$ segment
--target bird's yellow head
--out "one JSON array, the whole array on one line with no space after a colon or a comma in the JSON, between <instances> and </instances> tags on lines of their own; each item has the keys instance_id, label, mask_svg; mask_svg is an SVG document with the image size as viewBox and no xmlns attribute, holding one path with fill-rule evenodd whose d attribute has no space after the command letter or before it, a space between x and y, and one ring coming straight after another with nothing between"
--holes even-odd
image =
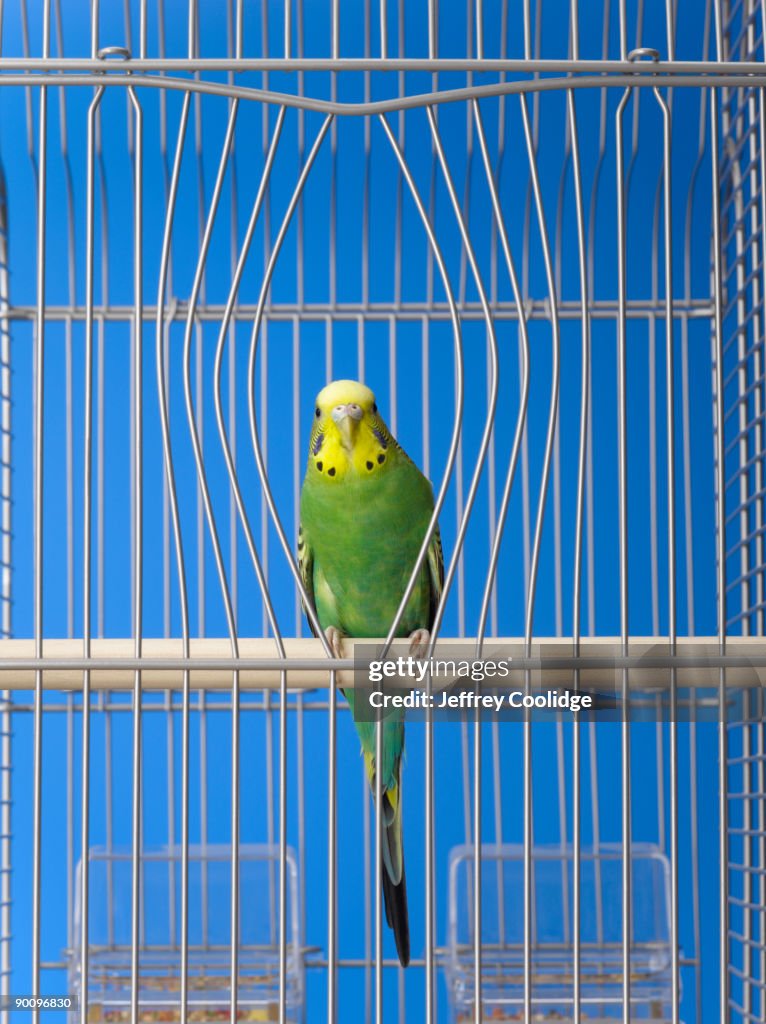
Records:
<instances>
[{"instance_id":1,"label":"bird's yellow head","mask_svg":"<svg viewBox=\"0 0 766 1024\"><path fill-rule=\"evenodd\" d=\"M310 442L307 475L330 482L339 482L350 474L371 477L385 470L395 443L378 411L373 392L360 382L349 380L338 380L332 382L320 391L315 400L314 417Z\"/></svg>"}]
</instances>

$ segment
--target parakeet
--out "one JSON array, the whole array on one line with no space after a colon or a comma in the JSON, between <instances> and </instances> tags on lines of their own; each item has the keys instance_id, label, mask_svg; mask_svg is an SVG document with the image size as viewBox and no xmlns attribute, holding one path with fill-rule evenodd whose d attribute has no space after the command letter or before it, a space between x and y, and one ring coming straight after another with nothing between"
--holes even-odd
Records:
<instances>
[{"instance_id":1,"label":"parakeet","mask_svg":"<svg viewBox=\"0 0 766 1024\"><path fill-rule=\"evenodd\" d=\"M298 562L305 589L334 653L339 657L341 637L386 637L408 582L434 510L433 487L391 435L378 410L372 390L355 380L336 380L325 387L316 398L306 473L301 494ZM393 931L400 963L405 967L411 958L402 836L401 799L401 763L404 746L404 724L402 716L386 718L382 726L381 801L382 881L387 922ZM435 530L396 636L411 638L411 646L421 651L428 640L443 586L444 568L439 531ZM366 772L374 796L376 787L376 723L356 721ZM353 713L354 694L351 689L346 695Z\"/></svg>"}]
</instances>

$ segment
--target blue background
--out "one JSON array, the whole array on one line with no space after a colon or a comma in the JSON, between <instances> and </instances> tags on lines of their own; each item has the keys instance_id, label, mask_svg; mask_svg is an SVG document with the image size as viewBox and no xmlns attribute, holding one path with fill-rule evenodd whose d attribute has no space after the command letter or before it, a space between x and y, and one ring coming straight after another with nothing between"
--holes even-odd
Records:
<instances>
[{"instance_id":1,"label":"blue background","mask_svg":"<svg viewBox=\"0 0 766 1024\"><path fill-rule=\"evenodd\" d=\"M427 349L421 320L369 322L362 338L355 318L328 326L322 314L270 324L260 339L255 391L272 488L288 538L296 535L296 500L315 393L330 378L364 376L402 445L439 486L454 418L454 351L449 321L432 322ZM341 117L322 146L275 270L271 304L420 302L445 298L417 213L379 122ZM50 315L46 325L45 390L44 635L82 634L84 325L71 326L72 391L66 394L66 326ZM664 324L657 319L655 376L651 376L649 320L635 318L628 326L629 625L633 637L667 630L667 522ZM108 636L131 636L131 310L107 326L95 366L103 381L103 547L93 544L104 578L93 572L94 630ZM710 321L688 320L693 591L689 591L681 486L681 323L675 322L677 523L679 633L712 635L716 629ZM86 115L92 88L49 91L46 298L50 306L85 303ZM592 320L594 468L592 618L583 574L583 631L612 636L619 632L616 323L613 317ZM548 491L534 618L536 637L571 632L580 393L580 324L575 318L561 326L559 537ZM130 308L134 300L130 115L124 90L114 88L103 96L96 180L95 303ZM527 562L541 477L551 381L551 323L540 317L529 324L532 372L528 425L528 490L519 467L503 543L491 633L523 636ZM673 272L675 297L709 298L711 179L709 140L697 170L701 94L680 88L673 96ZM67 765L74 795L74 836L79 836L80 718L76 715L68 749L66 714L44 715L43 832L43 961L60 961L67 942ZM486 573L492 510L502 487L518 409L519 369L516 324L496 321L501 378L494 441L495 497L484 471L442 633L474 635ZM0 90L0 143L9 196L11 300L15 307L35 306L39 90ZM192 635L227 636L226 620L208 532L201 517L183 399L182 320L169 328L171 420L187 568ZM540 230L531 198L519 98L481 103L513 256L526 294L540 300L548 294ZM180 635L177 572L163 541L163 483L152 324L144 328L144 636ZM184 149L167 294L188 299L229 114L225 98L196 99ZM265 614L240 529L233 553L228 482L215 428L212 379L217 323L195 330L192 367L197 417L203 417L205 465L235 604L239 635L265 635ZM207 261L202 303L225 303L231 280L231 233L241 244L278 109L245 102L238 110L235 139ZM605 157L599 161L600 92L582 89L576 96L585 200L593 249L592 296L615 303L617 292L615 89L607 96ZM13 322L14 452L14 635L33 634L32 460L33 326L22 315ZM235 409L238 473L283 634L304 632L291 576L262 500L247 429L247 361L252 323L246 319L231 333L233 393L224 374L224 407ZM549 241L560 246L559 300L579 302L576 218L563 91L526 102L538 126L537 162ZM364 864L360 820L366 798L355 736L344 710L338 728L339 950L341 957L363 955ZM664 265L651 259L662 150L660 108L647 89L640 95L639 145L630 173L627 258L628 299L662 298ZM492 272L493 224L485 174L465 103L439 108L439 131L491 299L513 299L502 258ZM156 303L166 196L183 95L139 88L144 118L143 301ZM306 945L326 944L327 724L325 712L305 712ZM32 715L19 711L14 721L14 992L30 990ZM433 198L435 230L459 301L479 298L441 172L434 165L426 113L415 110L387 119L400 138L420 195ZM716 733L711 721L697 726L697 780L701 801L702 1006L714 1006L717 995ZM468 839L462 769L472 738L456 723L436 728L437 941L445 940L448 851ZM465 404L459 469L448 492L440 527L447 558L453 551L459 516L475 463L487 405L487 335L481 319L464 322ZM266 258L322 116L287 114L264 213L259 222L238 300L256 302ZM110 721L114 845L130 846L131 715L116 712L93 715L91 842L105 844L106 722ZM668 832L667 725L633 726L633 825L635 840L657 842ZM242 714L242 842L266 842L275 821L264 792L267 759L278 757L277 720L256 709ZM560 842L557 749L565 754L567 835L571 839L571 730L539 723L534 734L535 842ZM423 951L423 727L413 723L407 737L405 824L413 952ZM159 847L169 841L166 714L145 714L144 843ZM223 709L207 714L208 841L226 843L230 836L230 715ZM601 841L620 840L619 725L597 727ZM499 728L503 841L522 841L521 727ZM680 726L681 945L693 952L689 726ZM266 36L259 7L246 5L244 54L281 53L281 5L272 4ZM485 55L524 56L521 16L513 12L505 44L498 31L500 4L485 3ZM707 37L701 4L683 2L678 13L677 58L699 58ZM441 3L439 54L464 56L469 33L460 4ZM569 4L546 5L540 47L541 56L566 56ZM67 55L90 54L88 6L67 3L62 24ZM200 55L227 53L227 24L217 4L201 4ZM356 1020L371 979L365 970L340 971L340 1020ZM324 4L305 5L305 55L328 56L329 23ZM666 51L664 14L653 4L636 39L636 5L629 4L629 40ZM133 4L130 41L120 10L102 10L99 45L137 45L138 8ZM603 6L580 4L581 57L601 57ZM341 54L364 54L362 5L341 4ZM486 726L482 836L496 839L491 731ZM289 715L288 842L297 845L296 715ZM185 55L186 6L173 1L164 9L167 55ZM192 715L191 833L200 841L199 718ZM406 55L426 53L425 9L407 5ZM324 1019L325 972L307 973L308 1020ZM3 55L23 54L21 18L15 8L5 13ZM657 493L650 491L649 400L656 395ZM591 844L590 761L583 754L583 843ZM405 979L407 1011L417 1015L423 999L422 974L412 970ZM348 74L336 83L339 99L363 99L364 76ZM175 838L179 836L180 721L174 716ZM397 95L397 78L376 73L369 86L374 99ZM72 415L72 515L65 512L68 415ZM307 73L305 93L330 97L329 73ZM683 1018L696 1020L692 972L684 969ZM29 10L30 53L41 53L41 9ZM366 174L369 178L369 275L363 275ZM277 91L295 91L296 75L273 72L267 84ZM67 985L62 971L45 970L43 989L60 993ZM607 53L619 56L618 9L613 5ZM407 91L430 90L431 75L407 73ZM638 93L624 115L628 163ZM651 505L656 508L657 578L652 575ZM430 446L424 451L423 388L428 388ZM159 52L155 12L148 23L148 54ZM390 54L398 52L399 21L390 11ZM396 999L397 971L386 971L386 1001ZM463 75L444 72L439 88L463 85ZM72 533L72 591L67 588L67 538ZM379 52L377 12L373 12L369 45ZM689 248L684 245L689 199L692 211ZM446 1016L445 989L440 975L440 1020ZM250 72L241 83L260 86L262 76ZM562 171L565 201L556 226Z\"/></svg>"}]
</instances>

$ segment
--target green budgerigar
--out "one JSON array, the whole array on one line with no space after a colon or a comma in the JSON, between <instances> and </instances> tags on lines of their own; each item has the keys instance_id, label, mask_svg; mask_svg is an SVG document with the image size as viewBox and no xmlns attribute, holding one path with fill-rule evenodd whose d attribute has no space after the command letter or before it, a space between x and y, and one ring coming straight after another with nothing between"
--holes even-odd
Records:
<instances>
[{"instance_id":1,"label":"green budgerigar","mask_svg":"<svg viewBox=\"0 0 766 1024\"><path fill-rule=\"evenodd\" d=\"M342 637L385 637L390 629L420 551L435 506L431 484L393 438L379 412L371 389L356 381L340 380L328 384L317 396L300 508L299 564L304 586L334 653L340 657ZM382 883L387 921L394 933L399 960L405 967L411 958L401 823L401 762L404 746L403 717L388 717L382 727L381 789ZM411 647L420 652L427 643L443 586L443 559L439 533L435 530L396 635L411 638ZM367 775L374 795L376 786L376 730L373 722L356 722ZM353 692L347 694L353 712Z\"/></svg>"}]
</instances>

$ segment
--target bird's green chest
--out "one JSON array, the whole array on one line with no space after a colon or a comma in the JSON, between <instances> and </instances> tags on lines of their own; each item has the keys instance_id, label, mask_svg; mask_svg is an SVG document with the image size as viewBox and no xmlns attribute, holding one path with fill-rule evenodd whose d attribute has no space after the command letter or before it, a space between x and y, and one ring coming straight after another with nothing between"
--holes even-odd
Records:
<instances>
[{"instance_id":1,"label":"bird's green chest","mask_svg":"<svg viewBox=\"0 0 766 1024\"><path fill-rule=\"evenodd\" d=\"M307 480L302 494L301 511L302 528L314 555L313 580L317 612L323 628L334 625L350 636L378 636L386 634L400 602L425 534L433 507L430 486L415 467L408 464L390 469L381 479L345 482L336 486L314 486ZM430 603L429 569L424 563L398 632L400 636L427 626Z\"/></svg>"}]
</instances>

